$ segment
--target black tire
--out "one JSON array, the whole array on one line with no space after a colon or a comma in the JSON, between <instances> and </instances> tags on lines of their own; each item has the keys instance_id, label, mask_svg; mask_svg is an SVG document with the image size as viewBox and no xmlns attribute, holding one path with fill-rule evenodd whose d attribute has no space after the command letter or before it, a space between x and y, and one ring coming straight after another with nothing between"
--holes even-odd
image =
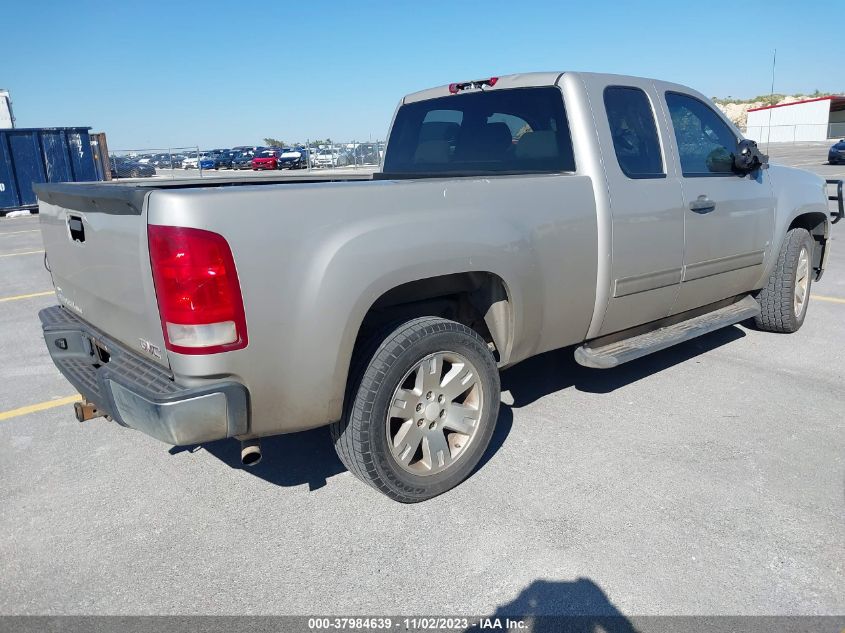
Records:
<instances>
[{"instance_id":1,"label":"black tire","mask_svg":"<svg viewBox=\"0 0 845 633\"><path fill-rule=\"evenodd\" d=\"M806 317L814 272L812 268L814 240L807 230L800 228L796 228L789 230L781 247L778 259L765 287L761 290L757 298L761 308L761 316L754 318L758 328L765 331L783 333L792 333L800 329ZM809 259L805 297L796 315L795 299L798 268L801 254L805 248Z\"/></svg>"},{"instance_id":2,"label":"black tire","mask_svg":"<svg viewBox=\"0 0 845 633\"><path fill-rule=\"evenodd\" d=\"M473 330L459 323L436 317L422 317L407 322L394 329L385 337L377 337L362 349L352 367L358 368L351 377L346 410L342 420L331 425L331 434L337 452L344 465L357 477L392 499L404 503L420 502L441 494L458 485L468 477L484 455L494 431L500 403L500 379L495 361L484 340ZM388 413L395 391L409 371L427 357L447 350L461 355L473 365L478 374L478 382L483 392L483 401L474 434L465 449L450 466L434 474L422 475L413 474L401 468L390 452L387 433Z\"/></svg>"}]
</instances>

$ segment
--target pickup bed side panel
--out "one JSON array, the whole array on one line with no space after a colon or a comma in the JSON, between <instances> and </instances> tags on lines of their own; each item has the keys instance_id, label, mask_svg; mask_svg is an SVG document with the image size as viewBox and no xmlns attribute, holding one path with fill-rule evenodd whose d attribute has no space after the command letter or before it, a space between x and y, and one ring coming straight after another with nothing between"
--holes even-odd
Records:
<instances>
[{"instance_id":1,"label":"pickup bed side panel","mask_svg":"<svg viewBox=\"0 0 845 633\"><path fill-rule=\"evenodd\" d=\"M224 235L232 247L244 298L250 342L245 350L207 356L184 356L170 352L171 367L180 383L191 384L219 376L234 376L248 386L252 410L249 437L296 431L326 424L340 418L349 364L358 330L367 310L383 293L403 283L453 273L484 270L503 278L513 305L513 339L509 364L543 351L579 342L585 337L594 305L596 224L592 186L588 178L573 174L484 178L272 186L236 191L156 191L150 195L149 220L151 224L173 224L208 229Z\"/></svg>"}]
</instances>

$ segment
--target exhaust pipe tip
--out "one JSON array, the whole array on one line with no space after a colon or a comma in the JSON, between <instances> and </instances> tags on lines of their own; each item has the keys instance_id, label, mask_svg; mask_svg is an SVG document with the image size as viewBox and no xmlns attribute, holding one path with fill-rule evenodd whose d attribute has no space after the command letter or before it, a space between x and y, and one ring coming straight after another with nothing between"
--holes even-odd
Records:
<instances>
[{"instance_id":1,"label":"exhaust pipe tip","mask_svg":"<svg viewBox=\"0 0 845 633\"><path fill-rule=\"evenodd\" d=\"M261 462L262 456L261 445L259 440L247 440L241 442L241 460L243 465L249 467L254 466Z\"/></svg>"}]
</instances>

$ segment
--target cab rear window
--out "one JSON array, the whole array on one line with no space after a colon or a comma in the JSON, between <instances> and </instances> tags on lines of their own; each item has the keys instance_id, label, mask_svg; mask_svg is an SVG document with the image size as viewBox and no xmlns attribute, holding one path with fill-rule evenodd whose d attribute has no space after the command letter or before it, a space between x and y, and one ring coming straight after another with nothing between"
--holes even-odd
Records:
<instances>
[{"instance_id":1,"label":"cab rear window","mask_svg":"<svg viewBox=\"0 0 845 633\"><path fill-rule=\"evenodd\" d=\"M576 170L572 144L561 93L555 86L465 93L402 105L397 113L382 169L387 174L454 175L563 172Z\"/></svg>"}]
</instances>

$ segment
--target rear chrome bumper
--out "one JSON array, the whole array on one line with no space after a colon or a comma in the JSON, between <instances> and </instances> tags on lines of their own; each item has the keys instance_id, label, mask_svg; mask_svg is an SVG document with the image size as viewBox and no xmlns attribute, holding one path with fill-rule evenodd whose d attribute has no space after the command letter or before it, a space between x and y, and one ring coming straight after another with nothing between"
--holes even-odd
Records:
<instances>
[{"instance_id":1,"label":"rear chrome bumper","mask_svg":"<svg viewBox=\"0 0 845 633\"><path fill-rule=\"evenodd\" d=\"M211 441L244 434L248 431L249 400L246 386L233 381L216 383L207 386L190 388L177 385L166 369L136 354L60 306L53 306L39 312L46 344L52 359L59 370L83 397L123 426L135 429L169 444L185 445Z\"/></svg>"}]
</instances>

